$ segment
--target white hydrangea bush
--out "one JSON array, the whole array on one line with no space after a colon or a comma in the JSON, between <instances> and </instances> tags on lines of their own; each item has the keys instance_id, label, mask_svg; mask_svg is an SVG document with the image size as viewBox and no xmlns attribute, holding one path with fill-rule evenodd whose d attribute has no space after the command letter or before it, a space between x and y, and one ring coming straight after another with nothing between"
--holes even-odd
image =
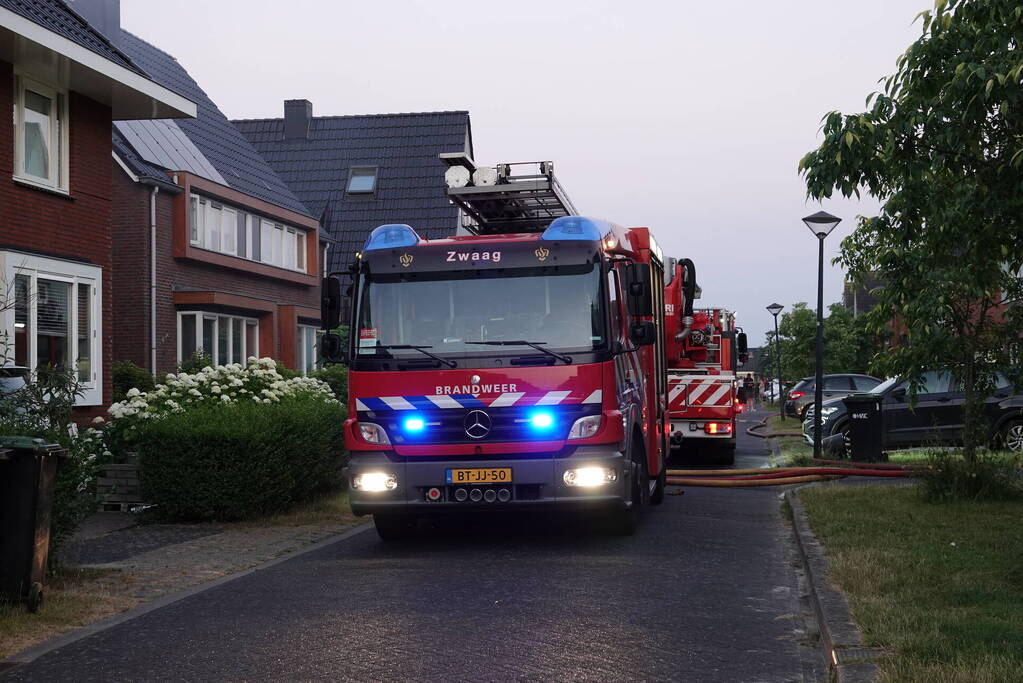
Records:
<instances>
[{"instance_id":1,"label":"white hydrangea bush","mask_svg":"<svg viewBox=\"0 0 1023 683\"><path fill-rule=\"evenodd\" d=\"M327 384L317 379L306 377L286 379L277 371L276 361L270 358L250 357L245 367L237 363L205 368L195 373L168 374L165 383L157 385L153 391L144 393L134 388L128 391L126 400L111 405L108 411L112 422L155 419L202 405L248 402L267 404L276 403L289 397L307 397L341 405Z\"/></svg>"}]
</instances>

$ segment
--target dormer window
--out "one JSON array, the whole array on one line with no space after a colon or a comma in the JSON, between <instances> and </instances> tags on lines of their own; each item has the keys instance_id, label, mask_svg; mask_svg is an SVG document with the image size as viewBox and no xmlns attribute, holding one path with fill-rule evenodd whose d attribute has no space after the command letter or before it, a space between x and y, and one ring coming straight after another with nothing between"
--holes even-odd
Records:
<instances>
[{"instance_id":1,"label":"dormer window","mask_svg":"<svg viewBox=\"0 0 1023 683\"><path fill-rule=\"evenodd\" d=\"M346 192L352 194L368 194L374 192L377 175L377 167L351 167Z\"/></svg>"},{"instance_id":2,"label":"dormer window","mask_svg":"<svg viewBox=\"0 0 1023 683\"><path fill-rule=\"evenodd\" d=\"M192 246L294 271L305 272L307 267L307 236L305 230L273 221L201 195L191 194L189 198L189 236Z\"/></svg>"}]
</instances>

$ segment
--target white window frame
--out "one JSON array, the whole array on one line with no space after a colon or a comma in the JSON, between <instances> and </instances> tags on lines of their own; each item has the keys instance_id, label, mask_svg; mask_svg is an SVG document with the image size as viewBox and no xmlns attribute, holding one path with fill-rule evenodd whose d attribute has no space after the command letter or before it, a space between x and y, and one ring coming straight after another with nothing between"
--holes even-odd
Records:
<instances>
[{"instance_id":1,"label":"white window frame","mask_svg":"<svg viewBox=\"0 0 1023 683\"><path fill-rule=\"evenodd\" d=\"M91 299L89 312L92 334L86 335L90 345L89 354L91 377L88 381L80 382L83 392L75 401L76 406L103 405L102 268L94 265L39 256L20 252L3 250L0 254L0 269L3 275L3 286L7 288L12 305L6 310L0 312L0 329L9 346L7 362L13 362L15 331L14 283L17 275L27 276L30 280L28 308L29 321L28 350L29 365L34 372L38 363L37 314L38 279L69 283L69 346L74 368L77 373L77 363L81 355L79 351L78 288L79 284L91 287Z\"/></svg>"},{"instance_id":2,"label":"white window frame","mask_svg":"<svg viewBox=\"0 0 1023 683\"><path fill-rule=\"evenodd\" d=\"M182 317L187 316L196 316L195 335L195 350L201 350L212 358L214 365L221 365L229 363L238 363L244 366L249 356L259 357L259 319L204 310L186 310L177 312L176 321L176 347L177 361L179 365L188 359L182 357ZM242 320L241 359L219 359L219 327L221 318ZM205 349L203 342L203 319L213 320L213 349ZM256 348L252 349L247 348L246 333L249 325L256 326L255 344ZM233 325L229 323L227 327L227 340L228 356L232 356L233 344Z\"/></svg>"},{"instance_id":3,"label":"white window frame","mask_svg":"<svg viewBox=\"0 0 1023 683\"><path fill-rule=\"evenodd\" d=\"M311 231L267 219L203 195L193 193L189 195L188 218L189 241L193 247L229 255L295 272L307 273L307 242ZM246 244L245 253L237 253L238 214L245 215ZM217 239L215 244L210 236L211 216L217 216ZM259 259L255 257L255 240L259 240ZM285 256L294 252L294 258Z\"/></svg>"},{"instance_id":4,"label":"white window frame","mask_svg":"<svg viewBox=\"0 0 1023 683\"><path fill-rule=\"evenodd\" d=\"M205 207L206 199L192 193L189 198L189 237L191 245L202 247L204 240L205 212Z\"/></svg>"},{"instance_id":5,"label":"white window frame","mask_svg":"<svg viewBox=\"0 0 1023 683\"><path fill-rule=\"evenodd\" d=\"M322 331L317 327L310 325L298 324L297 344L296 344L298 352L296 358L298 369L303 375L308 375L311 367L311 372L320 369L319 358L319 346L321 333ZM311 335L313 338L313 357L310 361L306 353L306 335Z\"/></svg>"},{"instance_id":6,"label":"white window frame","mask_svg":"<svg viewBox=\"0 0 1023 683\"><path fill-rule=\"evenodd\" d=\"M69 186L69 158L68 91L41 82L16 70L15 75L16 86L14 95L15 161L13 177L19 181L67 194ZM29 174L25 171L24 146L24 95L26 88L51 99L53 106L50 128L49 177L43 178Z\"/></svg>"},{"instance_id":7,"label":"white window frame","mask_svg":"<svg viewBox=\"0 0 1023 683\"><path fill-rule=\"evenodd\" d=\"M307 259L307 235L305 231L301 230L296 230L296 270L300 272L306 272L307 267L306 263Z\"/></svg>"}]
</instances>

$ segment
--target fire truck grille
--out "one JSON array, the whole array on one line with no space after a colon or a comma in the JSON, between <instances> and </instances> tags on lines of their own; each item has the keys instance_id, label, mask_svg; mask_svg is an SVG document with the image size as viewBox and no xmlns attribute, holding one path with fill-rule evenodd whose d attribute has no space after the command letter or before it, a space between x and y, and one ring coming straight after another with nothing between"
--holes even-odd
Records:
<instances>
[{"instance_id":1,"label":"fire truck grille","mask_svg":"<svg viewBox=\"0 0 1023 683\"><path fill-rule=\"evenodd\" d=\"M451 444L536 441L559 441L565 439L573 423L582 416L600 414L601 404L563 404L554 406L507 407L474 409L441 409L433 411L358 411L358 420L377 423L385 428L392 443L405 445L418 444ZM550 425L545 420L533 420L539 412L550 417Z\"/></svg>"}]
</instances>

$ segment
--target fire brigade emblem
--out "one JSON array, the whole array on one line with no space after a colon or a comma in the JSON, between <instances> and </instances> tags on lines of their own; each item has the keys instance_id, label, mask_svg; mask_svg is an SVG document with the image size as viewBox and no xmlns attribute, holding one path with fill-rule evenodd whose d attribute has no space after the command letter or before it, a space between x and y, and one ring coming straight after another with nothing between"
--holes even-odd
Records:
<instances>
[{"instance_id":1,"label":"fire brigade emblem","mask_svg":"<svg viewBox=\"0 0 1023 683\"><path fill-rule=\"evenodd\" d=\"M412 263L414 258L411 254L405 253L398 258L402 266L408 268Z\"/></svg>"},{"instance_id":2,"label":"fire brigade emblem","mask_svg":"<svg viewBox=\"0 0 1023 683\"><path fill-rule=\"evenodd\" d=\"M481 410L473 410L466 415L463 422L463 426L466 433L472 439L480 439L484 438L490 433L492 426L492 420L488 414Z\"/></svg>"},{"instance_id":3,"label":"fire brigade emblem","mask_svg":"<svg viewBox=\"0 0 1023 683\"><path fill-rule=\"evenodd\" d=\"M548 248L540 247L534 252L538 260L542 262L546 260L550 252Z\"/></svg>"}]
</instances>

